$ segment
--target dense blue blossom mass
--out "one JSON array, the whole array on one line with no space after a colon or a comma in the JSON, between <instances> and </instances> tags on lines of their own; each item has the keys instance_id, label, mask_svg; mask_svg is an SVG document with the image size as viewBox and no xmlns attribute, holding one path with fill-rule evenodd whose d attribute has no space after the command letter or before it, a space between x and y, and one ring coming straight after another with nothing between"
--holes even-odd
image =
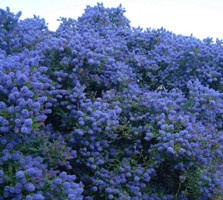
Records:
<instances>
[{"instance_id":1,"label":"dense blue blossom mass","mask_svg":"<svg viewBox=\"0 0 223 200\"><path fill-rule=\"evenodd\" d=\"M213 42L211 38L201 40L171 33L162 28L157 30L136 28L131 27L129 21L124 15L125 10L120 6L116 8L105 8L101 3L93 7L87 6L83 15L76 20L69 18L60 18L60 26L55 32L49 31L44 19L36 16L30 19L19 20L21 13L15 14L8 9L0 9L0 199L9 200L166 200L223 200L223 41L219 40Z\"/></svg>"}]
</instances>

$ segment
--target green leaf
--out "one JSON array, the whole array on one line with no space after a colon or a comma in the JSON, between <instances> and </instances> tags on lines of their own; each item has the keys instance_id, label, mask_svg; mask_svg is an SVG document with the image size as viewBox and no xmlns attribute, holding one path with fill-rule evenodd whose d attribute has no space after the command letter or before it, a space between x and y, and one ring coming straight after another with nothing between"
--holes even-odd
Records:
<instances>
[{"instance_id":1,"label":"green leaf","mask_svg":"<svg viewBox=\"0 0 223 200\"><path fill-rule=\"evenodd\" d=\"M30 150L34 152L38 152L39 150L39 149L31 147L29 147L29 151Z\"/></svg>"}]
</instances>

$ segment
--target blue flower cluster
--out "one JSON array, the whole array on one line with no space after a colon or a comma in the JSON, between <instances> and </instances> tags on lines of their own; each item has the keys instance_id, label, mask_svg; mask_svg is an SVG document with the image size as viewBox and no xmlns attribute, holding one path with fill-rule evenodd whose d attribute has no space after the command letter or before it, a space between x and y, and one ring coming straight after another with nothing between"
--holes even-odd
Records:
<instances>
[{"instance_id":1,"label":"blue flower cluster","mask_svg":"<svg viewBox=\"0 0 223 200\"><path fill-rule=\"evenodd\" d=\"M191 199L202 200L223 199L223 53L223 41L219 40L213 42L211 38L201 40L172 33L162 28L157 30L151 29L144 30L131 27L129 21L124 15L125 10L120 6L116 8L105 8L101 3L93 7L87 6L83 15L76 20L68 18L61 18L59 27L55 32L49 31L44 19L35 16L31 19L19 20L21 13L15 14L8 9L0 9L0 199L25 200L96 200L100 199L135 200L187 200Z\"/></svg>"}]
</instances>

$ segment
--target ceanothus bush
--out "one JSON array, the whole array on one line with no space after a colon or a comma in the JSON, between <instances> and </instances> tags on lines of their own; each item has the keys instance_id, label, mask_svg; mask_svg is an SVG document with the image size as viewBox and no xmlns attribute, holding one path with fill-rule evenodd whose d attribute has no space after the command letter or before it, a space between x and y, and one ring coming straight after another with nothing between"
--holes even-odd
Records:
<instances>
[{"instance_id":1,"label":"ceanothus bush","mask_svg":"<svg viewBox=\"0 0 223 200\"><path fill-rule=\"evenodd\" d=\"M60 25L55 32L49 31L44 19L36 16L30 19L20 20L21 11L17 14L12 13L9 8L0 9L0 199L27 200L95 200L99 199L136 200L218 200L223 199L223 48L221 39L214 42L209 38L202 40L175 34L163 29L143 29L131 27L130 22L124 15L125 11L121 6L114 8L105 8L101 3L93 7L87 6L83 15L76 19L60 17Z\"/></svg>"}]
</instances>

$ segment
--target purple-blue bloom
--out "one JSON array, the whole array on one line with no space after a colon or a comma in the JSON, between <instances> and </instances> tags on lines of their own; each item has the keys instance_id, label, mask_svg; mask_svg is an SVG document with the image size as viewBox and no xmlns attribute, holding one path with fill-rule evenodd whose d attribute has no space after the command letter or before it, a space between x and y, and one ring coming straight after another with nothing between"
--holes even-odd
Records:
<instances>
[{"instance_id":1,"label":"purple-blue bloom","mask_svg":"<svg viewBox=\"0 0 223 200\"><path fill-rule=\"evenodd\" d=\"M23 171L18 171L16 174L16 178L19 179L23 179L25 174L24 173Z\"/></svg>"},{"instance_id":2,"label":"purple-blue bloom","mask_svg":"<svg viewBox=\"0 0 223 200\"><path fill-rule=\"evenodd\" d=\"M204 199L222 198L223 176L222 172L223 142L222 128L223 114L223 78L223 49L220 40L214 41L210 38L200 40L190 36L177 35L164 29L144 29L131 27L129 21L125 16L125 10L120 6L116 8L105 8L102 3L95 6L87 6L82 16L77 19L61 18L59 27L55 32L49 31L45 20L35 16L29 19L19 20L21 13L13 14L8 7L6 10L0 9L0 81L0 174L3 191L0 197L10 199L74 199L78 200L109 199L131 199L135 200L162 199Z\"/></svg>"},{"instance_id":3,"label":"purple-blue bloom","mask_svg":"<svg viewBox=\"0 0 223 200\"><path fill-rule=\"evenodd\" d=\"M31 183L26 183L24 186L27 191L29 192L33 192L35 190L35 186Z\"/></svg>"}]
</instances>

